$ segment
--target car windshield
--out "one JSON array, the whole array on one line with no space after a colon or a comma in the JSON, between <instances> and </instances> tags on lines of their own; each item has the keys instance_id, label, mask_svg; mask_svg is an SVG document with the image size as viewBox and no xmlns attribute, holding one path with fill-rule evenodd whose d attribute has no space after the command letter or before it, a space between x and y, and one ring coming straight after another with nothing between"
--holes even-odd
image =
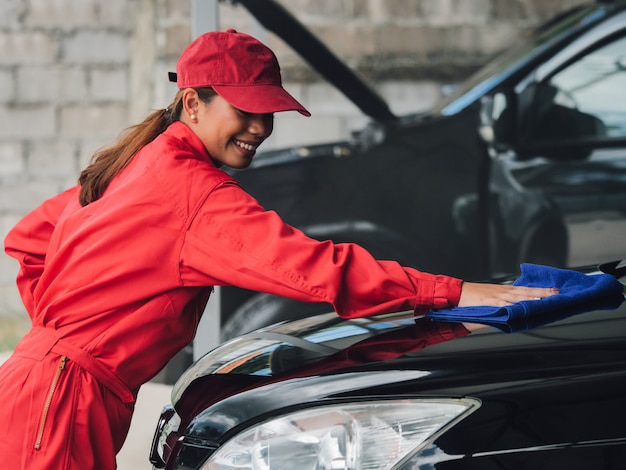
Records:
<instances>
[{"instance_id":1,"label":"car windshield","mask_svg":"<svg viewBox=\"0 0 626 470\"><path fill-rule=\"evenodd\" d=\"M514 74L527 63L547 50L553 42L559 41L564 37L574 33L579 27L583 27L598 20L606 15L606 7L586 6L576 8L567 12L536 29L532 34L518 42L516 46L506 51L470 77L460 85L433 108L432 113L436 115L450 115L458 113L487 93L495 88L505 80Z\"/></svg>"}]
</instances>

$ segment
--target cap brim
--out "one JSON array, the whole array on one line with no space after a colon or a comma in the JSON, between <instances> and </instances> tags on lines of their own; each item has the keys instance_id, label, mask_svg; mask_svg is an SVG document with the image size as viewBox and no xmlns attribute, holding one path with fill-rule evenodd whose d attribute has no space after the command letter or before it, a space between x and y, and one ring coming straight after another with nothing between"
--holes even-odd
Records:
<instances>
[{"instance_id":1,"label":"cap brim","mask_svg":"<svg viewBox=\"0 0 626 470\"><path fill-rule=\"evenodd\" d=\"M276 85L265 85L258 84L245 86L227 85L212 85L212 89L233 106L243 111L256 114L267 114L286 111L296 111L305 116L309 117L311 113L285 90L282 86Z\"/></svg>"}]
</instances>

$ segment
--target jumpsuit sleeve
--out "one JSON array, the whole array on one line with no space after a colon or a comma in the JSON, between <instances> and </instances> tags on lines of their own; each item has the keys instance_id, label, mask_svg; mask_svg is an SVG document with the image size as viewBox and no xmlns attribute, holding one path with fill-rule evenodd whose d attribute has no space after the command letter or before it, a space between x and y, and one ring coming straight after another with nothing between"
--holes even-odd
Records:
<instances>
[{"instance_id":1,"label":"jumpsuit sleeve","mask_svg":"<svg viewBox=\"0 0 626 470\"><path fill-rule=\"evenodd\" d=\"M330 241L315 241L295 228L283 222L275 212L268 211L234 182L226 182L217 186L209 196L188 230L182 247L180 267L182 285L231 285L308 302L329 302L339 315L347 318L373 315L411 309L422 314L424 309L457 306L463 281L447 276L424 273L412 268L404 267L394 261L375 260L366 250L355 244L335 244Z\"/></svg>"},{"instance_id":2,"label":"jumpsuit sleeve","mask_svg":"<svg viewBox=\"0 0 626 470\"><path fill-rule=\"evenodd\" d=\"M34 291L44 270L46 254L51 237L59 217L71 197L77 197L78 187L73 187L46 201L23 218L18 223L6 236L4 244L5 252L10 256L18 260L20 267L17 277L17 285L23 302L30 317L33 318L35 308Z\"/></svg>"}]
</instances>

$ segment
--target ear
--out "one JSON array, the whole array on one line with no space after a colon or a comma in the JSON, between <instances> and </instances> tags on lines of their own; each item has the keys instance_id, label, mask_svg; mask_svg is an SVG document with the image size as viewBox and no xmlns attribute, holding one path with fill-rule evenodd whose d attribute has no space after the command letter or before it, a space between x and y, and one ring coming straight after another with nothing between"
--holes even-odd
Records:
<instances>
[{"instance_id":1,"label":"ear","mask_svg":"<svg viewBox=\"0 0 626 470\"><path fill-rule=\"evenodd\" d=\"M182 101L183 109L183 116L180 117L186 121L187 120L194 121L197 114L200 101L198 94L196 90L192 88L188 88L183 91Z\"/></svg>"}]
</instances>

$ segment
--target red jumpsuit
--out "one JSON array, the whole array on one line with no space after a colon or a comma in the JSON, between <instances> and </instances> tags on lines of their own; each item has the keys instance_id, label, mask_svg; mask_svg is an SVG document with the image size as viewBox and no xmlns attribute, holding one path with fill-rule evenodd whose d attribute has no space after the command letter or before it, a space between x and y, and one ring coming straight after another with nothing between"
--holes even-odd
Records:
<instances>
[{"instance_id":1,"label":"red jumpsuit","mask_svg":"<svg viewBox=\"0 0 626 470\"><path fill-rule=\"evenodd\" d=\"M5 469L115 469L115 457L127 435L137 390L193 338L212 285L232 285L306 301L331 303L343 317L365 316L422 306L449 307L459 303L461 280L423 273L390 261L377 261L357 245L314 241L283 222L274 212L265 210L228 175L214 165L200 140L183 124L178 121L138 153L125 170L113 179L102 198L82 208L76 186L49 200L22 219L5 239L5 251L19 261L18 287L34 327L17 346L11 358L0 368L0 451Z\"/></svg>"}]
</instances>

